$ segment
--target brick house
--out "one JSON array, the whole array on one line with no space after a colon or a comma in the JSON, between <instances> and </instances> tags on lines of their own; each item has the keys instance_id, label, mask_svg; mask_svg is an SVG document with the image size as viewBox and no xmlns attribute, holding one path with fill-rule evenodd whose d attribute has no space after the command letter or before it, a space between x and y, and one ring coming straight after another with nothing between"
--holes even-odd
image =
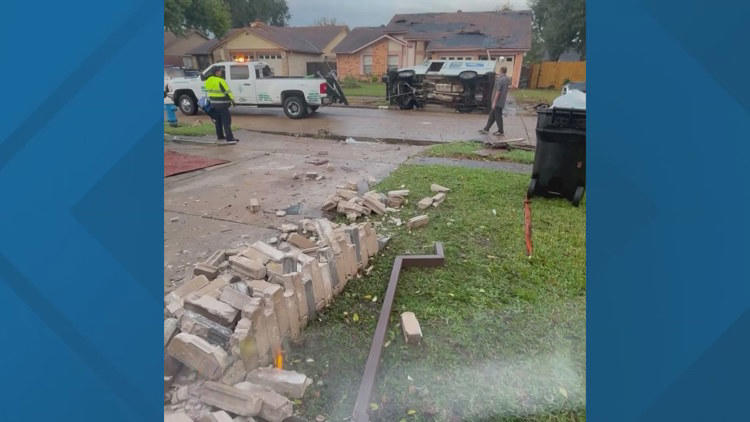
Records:
<instances>
[{"instance_id":1,"label":"brick house","mask_svg":"<svg viewBox=\"0 0 750 422\"><path fill-rule=\"evenodd\" d=\"M167 31L164 32L164 50L165 66L176 66L192 68L192 59L188 52L205 43L209 40L208 36L196 30L188 30L182 35L175 35L174 33Z\"/></svg>"},{"instance_id":2,"label":"brick house","mask_svg":"<svg viewBox=\"0 0 750 422\"><path fill-rule=\"evenodd\" d=\"M254 21L249 27L231 29L226 36L217 41L209 41L191 51L196 62L240 61L238 62L255 60L267 62L277 76L300 76L310 74L309 69L328 65L335 68L336 55L333 50L336 45L347 36L349 30L347 26L278 27Z\"/></svg>"},{"instance_id":3,"label":"brick house","mask_svg":"<svg viewBox=\"0 0 750 422\"><path fill-rule=\"evenodd\" d=\"M335 49L338 72L339 77L352 76L358 78L383 75L387 69L418 65L427 59L441 60L494 60L501 57L506 62L513 86L517 87L519 78L513 78L513 74L520 75L524 55L531 47L531 11L459 12L453 13L396 14L386 26L353 28Z\"/></svg>"}]
</instances>

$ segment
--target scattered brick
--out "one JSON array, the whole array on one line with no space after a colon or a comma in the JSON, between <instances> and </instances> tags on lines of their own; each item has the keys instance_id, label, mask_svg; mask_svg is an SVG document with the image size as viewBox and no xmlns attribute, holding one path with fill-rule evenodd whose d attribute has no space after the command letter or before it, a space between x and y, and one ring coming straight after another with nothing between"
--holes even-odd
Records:
<instances>
[{"instance_id":1,"label":"scattered brick","mask_svg":"<svg viewBox=\"0 0 750 422\"><path fill-rule=\"evenodd\" d=\"M417 207L422 210L429 208L432 204L433 202L433 198L431 197L425 197L417 203Z\"/></svg>"},{"instance_id":2,"label":"scattered brick","mask_svg":"<svg viewBox=\"0 0 750 422\"><path fill-rule=\"evenodd\" d=\"M234 308L241 311L245 307L253 303L252 298L250 295L241 292L236 288L232 286L225 286L222 290L218 300L228 304ZM236 284L245 286L247 291L247 286L241 283L236 283Z\"/></svg>"},{"instance_id":3,"label":"scattered brick","mask_svg":"<svg viewBox=\"0 0 750 422\"><path fill-rule=\"evenodd\" d=\"M301 249L307 249L316 247L317 245L316 243L301 235L297 233L293 233L288 237L287 242Z\"/></svg>"},{"instance_id":4,"label":"scattered brick","mask_svg":"<svg viewBox=\"0 0 750 422\"><path fill-rule=\"evenodd\" d=\"M267 387L278 393L291 398L300 399L302 398L307 387L312 384L312 380L303 374L293 371L283 370L272 368L258 368L248 373L247 378L248 381Z\"/></svg>"},{"instance_id":5,"label":"scattered brick","mask_svg":"<svg viewBox=\"0 0 750 422\"><path fill-rule=\"evenodd\" d=\"M216 411L218 412L213 412L205 415L200 418L197 422L233 422L232 418L227 412L223 411Z\"/></svg>"},{"instance_id":6,"label":"scattered brick","mask_svg":"<svg viewBox=\"0 0 750 422\"><path fill-rule=\"evenodd\" d=\"M193 271L196 276L200 275L204 275L210 280L215 279L218 274L218 268L214 266L203 263L200 263L195 266Z\"/></svg>"},{"instance_id":7,"label":"scattered brick","mask_svg":"<svg viewBox=\"0 0 750 422\"><path fill-rule=\"evenodd\" d=\"M270 422L282 422L293 414L293 405L290 400L269 388L246 381L235 385L236 388L254 393L262 402L261 410L258 416Z\"/></svg>"},{"instance_id":8,"label":"scattered brick","mask_svg":"<svg viewBox=\"0 0 750 422\"><path fill-rule=\"evenodd\" d=\"M446 193L450 191L450 189L446 187L436 184L431 184L431 191L437 193Z\"/></svg>"},{"instance_id":9,"label":"scattered brick","mask_svg":"<svg viewBox=\"0 0 750 422\"><path fill-rule=\"evenodd\" d=\"M237 255L229 258L229 260L232 271L249 278L256 279L263 279L266 275L266 267L259 261L254 260L241 255Z\"/></svg>"},{"instance_id":10,"label":"scattered brick","mask_svg":"<svg viewBox=\"0 0 750 422\"><path fill-rule=\"evenodd\" d=\"M180 331L198 336L212 344L225 347L229 344L232 333L231 329L192 311L186 311L180 320Z\"/></svg>"},{"instance_id":11,"label":"scattered brick","mask_svg":"<svg viewBox=\"0 0 750 422\"><path fill-rule=\"evenodd\" d=\"M250 204L249 206L250 210L252 213L256 213L260 211L260 203L258 199L257 198L253 198L250 200Z\"/></svg>"},{"instance_id":12,"label":"scattered brick","mask_svg":"<svg viewBox=\"0 0 750 422\"><path fill-rule=\"evenodd\" d=\"M417 319L413 312L405 312L401 314L401 325L404 336L405 342L408 344L420 344L422 337L422 333L421 328Z\"/></svg>"},{"instance_id":13,"label":"scattered brick","mask_svg":"<svg viewBox=\"0 0 750 422\"><path fill-rule=\"evenodd\" d=\"M177 331L178 322L177 318L169 318L164 321L164 347L166 347L168 343Z\"/></svg>"},{"instance_id":14,"label":"scattered brick","mask_svg":"<svg viewBox=\"0 0 750 422\"><path fill-rule=\"evenodd\" d=\"M205 261L204 260L204 264L215 267L218 267L222 262L226 260L226 255L224 250L219 250L215 252Z\"/></svg>"},{"instance_id":15,"label":"scattered brick","mask_svg":"<svg viewBox=\"0 0 750 422\"><path fill-rule=\"evenodd\" d=\"M172 292L177 298L182 299L186 298L190 294L204 287L209 284L209 280L205 275L200 275L187 282L182 285Z\"/></svg>"},{"instance_id":16,"label":"scattered brick","mask_svg":"<svg viewBox=\"0 0 750 422\"><path fill-rule=\"evenodd\" d=\"M429 221L429 217L426 215L419 215L407 221L407 227L411 229L418 228L427 225Z\"/></svg>"},{"instance_id":17,"label":"scattered brick","mask_svg":"<svg viewBox=\"0 0 750 422\"><path fill-rule=\"evenodd\" d=\"M443 202L446 198L446 194L441 192L432 197L432 201L433 200L432 206L436 207Z\"/></svg>"},{"instance_id":18,"label":"scattered brick","mask_svg":"<svg viewBox=\"0 0 750 422\"><path fill-rule=\"evenodd\" d=\"M200 396L200 400L204 403L231 413L241 416L258 416L261 410L262 402L257 396L251 392L211 381L208 381L203 385Z\"/></svg>"},{"instance_id":19,"label":"scattered brick","mask_svg":"<svg viewBox=\"0 0 750 422\"><path fill-rule=\"evenodd\" d=\"M281 225L281 231L285 233L296 232L299 230L299 226L295 224L287 223L285 223Z\"/></svg>"},{"instance_id":20,"label":"scattered brick","mask_svg":"<svg viewBox=\"0 0 750 422\"><path fill-rule=\"evenodd\" d=\"M185 412L181 411L175 413L169 412L171 413L164 413L164 422L194 422L192 418L190 418Z\"/></svg>"},{"instance_id":21,"label":"scattered brick","mask_svg":"<svg viewBox=\"0 0 750 422\"><path fill-rule=\"evenodd\" d=\"M257 241L251 246L256 250L262 254L266 255L269 259L273 261L280 262L284 255L283 252L261 241Z\"/></svg>"},{"instance_id":22,"label":"scattered brick","mask_svg":"<svg viewBox=\"0 0 750 422\"><path fill-rule=\"evenodd\" d=\"M395 196L404 197L408 196L410 191L405 189L401 190L395 190L387 192L387 196Z\"/></svg>"},{"instance_id":23,"label":"scattered brick","mask_svg":"<svg viewBox=\"0 0 750 422\"><path fill-rule=\"evenodd\" d=\"M237 310L231 306L212 297L207 295L198 297L192 296L185 301L185 309L194 312L222 325L227 326L233 325L236 321L239 314Z\"/></svg>"},{"instance_id":24,"label":"scattered brick","mask_svg":"<svg viewBox=\"0 0 750 422\"><path fill-rule=\"evenodd\" d=\"M205 340L197 336L186 333L179 333L170 342L167 348L167 353L187 366L195 370L201 375L209 379L218 379L222 375L228 364L228 357L226 352L220 347L210 344Z\"/></svg>"}]
</instances>

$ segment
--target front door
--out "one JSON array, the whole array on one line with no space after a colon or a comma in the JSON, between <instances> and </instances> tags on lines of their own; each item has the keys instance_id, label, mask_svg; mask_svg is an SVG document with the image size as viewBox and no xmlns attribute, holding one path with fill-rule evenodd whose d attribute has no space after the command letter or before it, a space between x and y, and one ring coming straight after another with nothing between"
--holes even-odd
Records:
<instances>
[{"instance_id":1,"label":"front door","mask_svg":"<svg viewBox=\"0 0 750 422\"><path fill-rule=\"evenodd\" d=\"M246 104L253 103L256 95L253 81L250 77L250 67L246 64L229 65L230 70L227 81L235 99L235 102L239 104Z\"/></svg>"}]
</instances>

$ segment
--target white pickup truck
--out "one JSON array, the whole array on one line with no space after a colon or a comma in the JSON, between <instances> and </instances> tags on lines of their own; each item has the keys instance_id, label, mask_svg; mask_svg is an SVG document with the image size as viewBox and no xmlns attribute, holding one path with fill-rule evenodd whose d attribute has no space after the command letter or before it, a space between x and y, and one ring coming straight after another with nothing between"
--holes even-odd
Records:
<instances>
[{"instance_id":1,"label":"white pickup truck","mask_svg":"<svg viewBox=\"0 0 750 422\"><path fill-rule=\"evenodd\" d=\"M205 69L198 78L178 78L170 80L167 87L167 94L184 114L192 115L198 112L198 100L206 95L204 81L218 66L224 71L225 79L234 97L235 104L241 106L268 107L282 107L285 114L292 119L303 118L314 112L322 105L327 105L337 102L348 103L333 73L323 78L287 77L275 77L269 65L263 62L218 62Z\"/></svg>"}]
</instances>

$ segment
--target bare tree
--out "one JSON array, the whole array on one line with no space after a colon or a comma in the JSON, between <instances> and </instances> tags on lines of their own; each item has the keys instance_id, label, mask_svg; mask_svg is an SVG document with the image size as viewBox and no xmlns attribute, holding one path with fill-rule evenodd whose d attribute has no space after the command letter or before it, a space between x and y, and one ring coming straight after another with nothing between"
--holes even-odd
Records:
<instances>
[{"instance_id":1,"label":"bare tree","mask_svg":"<svg viewBox=\"0 0 750 422\"><path fill-rule=\"evenodd\" d=\"M322 26L333 26L338 25L337 19L334 17L320 17L315 21L315 25Z\"/></svg>"}]
</instances>

